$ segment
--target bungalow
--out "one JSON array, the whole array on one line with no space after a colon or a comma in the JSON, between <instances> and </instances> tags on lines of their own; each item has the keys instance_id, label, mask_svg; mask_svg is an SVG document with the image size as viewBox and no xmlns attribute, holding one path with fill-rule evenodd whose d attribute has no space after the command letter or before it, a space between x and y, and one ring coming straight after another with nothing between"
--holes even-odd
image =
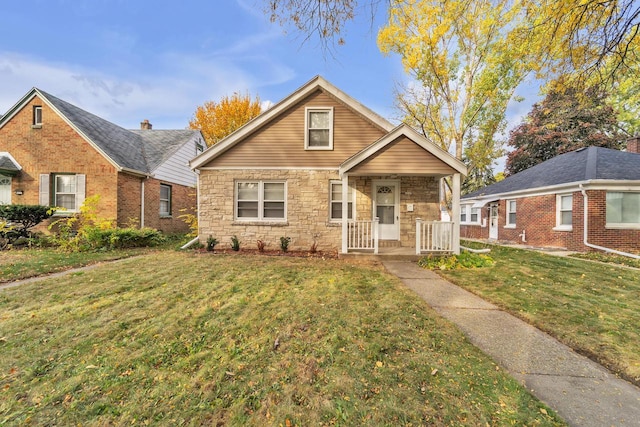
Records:
<instances>
[{"instance_id":1,"label":"bungalow","mask_svg":"<svg viewBox=\"0 0 640 427\"><path fill-rule=\"evenodd\" d=\"M148 120L142 121L140 130L127 130L34 87L0 119L0 204L37 204L66 208L57 215L77 213L86 196L100 195L99 217L116 220L119 226L135 225L151 227L169 233L186 231L188 227L178 216L182 209L195 209L195 175L188 166L188 161L204 149L203 137L198 130L153 130Z\"/></svg>"},{"instance_id":2,"label":"bungalow","mask_svg":"<svg viewBox=\"0 0 640 427\"><path fill-rule=\"evenodd\" d=\"M514 242L537 246L556 247L576 251L604 250L609 251L640 252L640 168L639 139L628 140L627 152L598 147L590 147L563 154L462 197L460 217L462 237Z\"/></svg>"},{"instance_id":3,"label":"bungalow","mask_svg":"<svg viewBox=\"0 0 640 427\"><path fill-rule=\"evenodd\" d=\"M277 249L281 238L291 238L290 248L300 250L318 249L337 252L368 251L377 253L388 248L406 248L414 253L459 251L459 223L440 222L440 179L452 175L455 219L459 217L460 179L466 172L465 165L406 125L395 126L358 102L318 75L277 104L192 160L191 167L198 173L199 235L202 241L210 235L227 242L234 234L246 245L254 246L258 239Z\"/></svg>"}]
</instances>

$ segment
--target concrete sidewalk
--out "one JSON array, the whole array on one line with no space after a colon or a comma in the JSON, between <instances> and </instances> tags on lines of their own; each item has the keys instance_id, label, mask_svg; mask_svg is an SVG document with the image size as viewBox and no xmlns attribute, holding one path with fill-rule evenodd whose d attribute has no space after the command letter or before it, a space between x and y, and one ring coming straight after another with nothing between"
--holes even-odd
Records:
<instances>
[{"instance_id":1,"label":"concrete sidewalk","mask_svg":"<svg viewBox=\"0 0 640 427\"><path fill-rule=\"evenodd\" d=\"M548 335L467 291L444 280L434 272L420 268L416 263L401 261L383 261L387 270L401 279L403 283L415 292L441 315L456 324L465 334L471 342L491 357L515 378L525 385L534 395L552 408L571 426L607 427L612 426L640 426L640 389L629 383L616 377L600 365L580 355Z\"/></svg>"}]
</instances>

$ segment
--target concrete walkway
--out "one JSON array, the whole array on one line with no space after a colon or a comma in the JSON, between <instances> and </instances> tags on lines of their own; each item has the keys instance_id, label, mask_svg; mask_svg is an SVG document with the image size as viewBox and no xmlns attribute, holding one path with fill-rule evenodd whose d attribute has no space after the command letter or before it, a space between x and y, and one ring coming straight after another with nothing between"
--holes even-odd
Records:
<instances>
[{"instance_id":1,"label":"concrete walkway","mask_svg":"<svg viewBox=\"0 0 640 427\"><path fill-rule=\"evenodd\" d=\"M467 291L444 280L434 272L420 268L415 263L403 261L383 261L387 270L401 279L403 283L419 295L441 315L457 325L465 334L471 342L491 357L538 398L552 408L571 426L605 427L616 426L640 426L640 389L631 384L616 377L600 365L580 355L548 335Z\"/></svg>"}]
</instances>

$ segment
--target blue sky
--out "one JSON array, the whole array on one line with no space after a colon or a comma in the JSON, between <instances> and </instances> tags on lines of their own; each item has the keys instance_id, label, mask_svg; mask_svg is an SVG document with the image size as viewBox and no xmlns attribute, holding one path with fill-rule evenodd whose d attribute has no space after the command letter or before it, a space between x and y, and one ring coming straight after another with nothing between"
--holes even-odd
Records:
<instances>
[{"instance_id":1,"label":"blue sky","mask_svg":"<svg viewBox=\"0 0 640 427\"><path fill-rule=\"evenodd\" d=\"M394 122L397 114L393 106L393 89L395 84L406 80L399 58L382 56L376 45L376 35L385 18L383 9L373 24L364 16L349 26L345 35L346 45L337 47L333 56L325 54L316 40L304 42L298 34L286 34L282 27L271 23L263 11L264 0L173 0L32 0L3 2L0 18L0 114L4 113L34 86L126 128L137 128L143 119L149 119L156 129L185 128L198 105L238 92L259 96L262 101L278 102L318 73L365 105ZM530 109L532 99L509 108L509 119L513 124Z\"/></svg>"}]
</instances>

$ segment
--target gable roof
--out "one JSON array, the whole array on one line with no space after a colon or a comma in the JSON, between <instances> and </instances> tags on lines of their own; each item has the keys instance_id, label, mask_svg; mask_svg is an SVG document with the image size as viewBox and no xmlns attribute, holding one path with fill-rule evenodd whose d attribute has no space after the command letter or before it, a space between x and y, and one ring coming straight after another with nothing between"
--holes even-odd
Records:
<instances>
[{"instance_id":1,"label":"gable roof","mask_svg":"<svg viewBox=\"0 0 640 427\"><path fill-rule=\"evenodd\" d=\"M407 138L426 151L459 173L466 175L467 169L463 163L433 143L406 124L400 124L377 141L362 150L343 162L339 169L340 175L351 170L364 161L375 157L380 153L388 146L399 138L403 136Z\"/></svg>"},{"instance_id":2,"label":"gable roof","mask_svg":"<svg viewBox=\"0 0 640 427\"><path fill-rule=\"evenodd\" d=\"M180 147L196 134L201 133L197 130L145 130L141 131L125 129L117 125L37 88L33 88L0 119L0 128L29 102L37 96L51 108L55 111L81 136L110 162L118 170L144 175L150 174Z\"/></svg>"},{"instance_id":3,"label":"gable roof","mask_svg":"<svg viewBox=\"0 0 640 427\"><path fill-rule=\"evenodd\" d=\"M640 154L620 151L601 147L592 146L562 154L544 162L508 177L501 181L463 196L462 199L475 199L501 195L501 194L522 192L539 188L550 187L563 184L578 183L593 180L612 180L631 181L640 180Z\"/></svg>"},{"instance_id":4,"label":"gable roof","mask_svg":"<svg viewBox=\"0 0 640 427\"><path fill-rule=\"evenodd\" d=\"M395 126L382 117L354 99L320 76L316 76L301 87L266 111L261 114L205 151L190 162L191 169L196 169L225 152L246 137L287 111L293 106L303 99L317 90L321 90L331 95L368 120L386 132L391 131Z\"/></svg>"},{"instance_id":5,"label":"gable roof","mask_svg":"<svg viewBox=\"0 0 640 427\"><path fill-rule=\"evenodd\" d=\"M22 168L12 156L7 152L0 152L0 174L10 175L14 175L18 173Z\"/></svg>"}]
</instances>

